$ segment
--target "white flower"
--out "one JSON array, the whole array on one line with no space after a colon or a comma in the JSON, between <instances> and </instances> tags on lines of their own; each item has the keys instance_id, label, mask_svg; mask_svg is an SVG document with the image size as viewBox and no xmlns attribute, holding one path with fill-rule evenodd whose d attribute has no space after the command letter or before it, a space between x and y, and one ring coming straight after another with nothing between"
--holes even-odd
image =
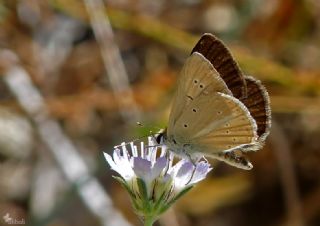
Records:
<instances>
[{"instance_id":1,"label":"white flower","mask_svg":"<svg viewBox=\"0 0 320 226\"><path fill-rule=\"evenodd\" d=\"M143 217L149 216L156 218L173 204L177 199L191 188L195 184L205 178L208 172L212 169L208 163L204 160L194 163L185 159L180 160L174 164L174 154L166 150L166 147L162 146L155 147L153 140L150 136L146 147L142 141L139 148L131 142L129 151L124 143L114 148L113 157L108 154L104 153L106 159L112 170L116 171L121 177L114 177L126 188L130 195L135 209Z\"/></svg>"}]
</instances>

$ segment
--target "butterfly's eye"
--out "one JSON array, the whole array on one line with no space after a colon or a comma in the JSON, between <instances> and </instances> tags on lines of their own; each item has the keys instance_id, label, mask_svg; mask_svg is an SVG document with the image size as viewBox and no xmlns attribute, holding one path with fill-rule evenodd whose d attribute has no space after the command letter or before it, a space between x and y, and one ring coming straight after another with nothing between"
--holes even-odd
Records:
<instances>
[{"instance_id":1,"label":"butterfly's eye","mask_svg":"<svg viewBox=\"0 0 320 226\"><path fill-rule=\"evenodd\" d=\"M164 136L163 132L162 134L161 132L159 135L154 138L156 138L156 142L159 144L160 144Z\"/></svg>"}]
</instances>

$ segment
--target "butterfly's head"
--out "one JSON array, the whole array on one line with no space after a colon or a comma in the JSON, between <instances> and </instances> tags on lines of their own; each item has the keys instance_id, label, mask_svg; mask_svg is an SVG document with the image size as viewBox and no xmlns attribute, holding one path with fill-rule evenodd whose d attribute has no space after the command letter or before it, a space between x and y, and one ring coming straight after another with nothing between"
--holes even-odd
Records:
<instances>
[{"instance_id":1,"label":"butterfly's head","mask_svg":"<svg viewBox=\"0 0 320 226\"><path fill-rule=\"evenodd\" d=\"M199 159L197 153L194 153L193 148L190 144L184 143L179 142L172 134L168 136L167 129L161 129L157 134L153 136L154 138L154 142L158 145L163 145L167 147L167 149L174 153L174 154L183 158L189 159L190 161L195 162ZM199 156L202 157L203 155Z\"/></svg>"},{"instance_id":2,"label":"butterfly's head","mask_svg":"<svg viewBox=\"0 0 320 226\"><path fill-rule=\"evenodd\" d=\"M161 129L158 133L154 135L155 142L158 144L163 144L166 139L166 135L167 129Z\"/></svg>"}]
</instances>

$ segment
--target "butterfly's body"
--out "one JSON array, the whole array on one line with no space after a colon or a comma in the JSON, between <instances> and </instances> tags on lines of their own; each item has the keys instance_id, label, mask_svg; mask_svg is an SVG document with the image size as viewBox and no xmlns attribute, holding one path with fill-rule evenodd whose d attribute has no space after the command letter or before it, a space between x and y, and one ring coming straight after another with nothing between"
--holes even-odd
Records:
<instances>
[{"instance_id":1,"label":"butterfly's body","mask_svg":"<svg viewBox=\"0 0 320 226\"><path fill-rule=\"evenodd\" d=\"M196 46L191 55L187 60L181 72L176 93L174 98L167 128L157 137L158 142L165 145L172 151L182 156L195 160L200 156L205 156L218 159L240 168L247 169L251 169L252 165L246 158L236 153L236 151L244 152L257 150L262 147L263 143L269 132L270 120L269 100L265 90L260 83L250 77L243 77L240 70L228 51L221 42L211 35L205 34ZM220 55L212 50L215 47L220 51ZM210 49L209 52L204 46L209 43Z\"/></svg>"},{"instance_id":2,"label":"butterfly's body","mask_svg":"<svg viewBox=\"0 0 320 226\"><path fill-rule=\"evenodd\" d=\"M166 130L164 130L161 134L162 137L158 137L162 139L159 143L162 143L166 145L169 150L174 150L174 152L178 155L183 157L192 159L191 156L194 152L195 155L197 153L193 146L191 144L179 141L179 139L178 139L172 135L168 136ZM193 160L195 158L194 156Z\"/></svg>"}]
</instances>

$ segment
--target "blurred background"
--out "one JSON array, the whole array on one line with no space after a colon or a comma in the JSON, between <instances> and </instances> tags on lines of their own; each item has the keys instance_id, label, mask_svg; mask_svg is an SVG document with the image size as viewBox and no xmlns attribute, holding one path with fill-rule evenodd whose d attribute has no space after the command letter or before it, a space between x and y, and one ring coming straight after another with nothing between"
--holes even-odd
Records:
<instances>
[{"instance_id":1,"label":"blurred background","mask_svg":"<svg viewBox=\"0 0 320 226\"><path fill-rule=\"evenodd\" d=\"M147 126L164 127L167 121L177 76L185 60L202 33L213 33L227 44L245 74L252 75L261 80L268 90L271 98L273 125L270 135L263 150L249 155L254 167L252 171L243 171L219 162L212 162L214 168L209 177L190 192L155 224L161 226L229 226L233 225L244 226L320 226L320 2L316 0L162 0L155 1L141 0L0 0L0 225L16 224L62 226L79 225L141 225L140 221L132 211L129 198L124 189L111 177L112 173L103 158L102 152L111 152L114 145L131 140L157 130ZM136 125L137 120L146 126L142 128Z\"/></svg>"}]
</instances>

